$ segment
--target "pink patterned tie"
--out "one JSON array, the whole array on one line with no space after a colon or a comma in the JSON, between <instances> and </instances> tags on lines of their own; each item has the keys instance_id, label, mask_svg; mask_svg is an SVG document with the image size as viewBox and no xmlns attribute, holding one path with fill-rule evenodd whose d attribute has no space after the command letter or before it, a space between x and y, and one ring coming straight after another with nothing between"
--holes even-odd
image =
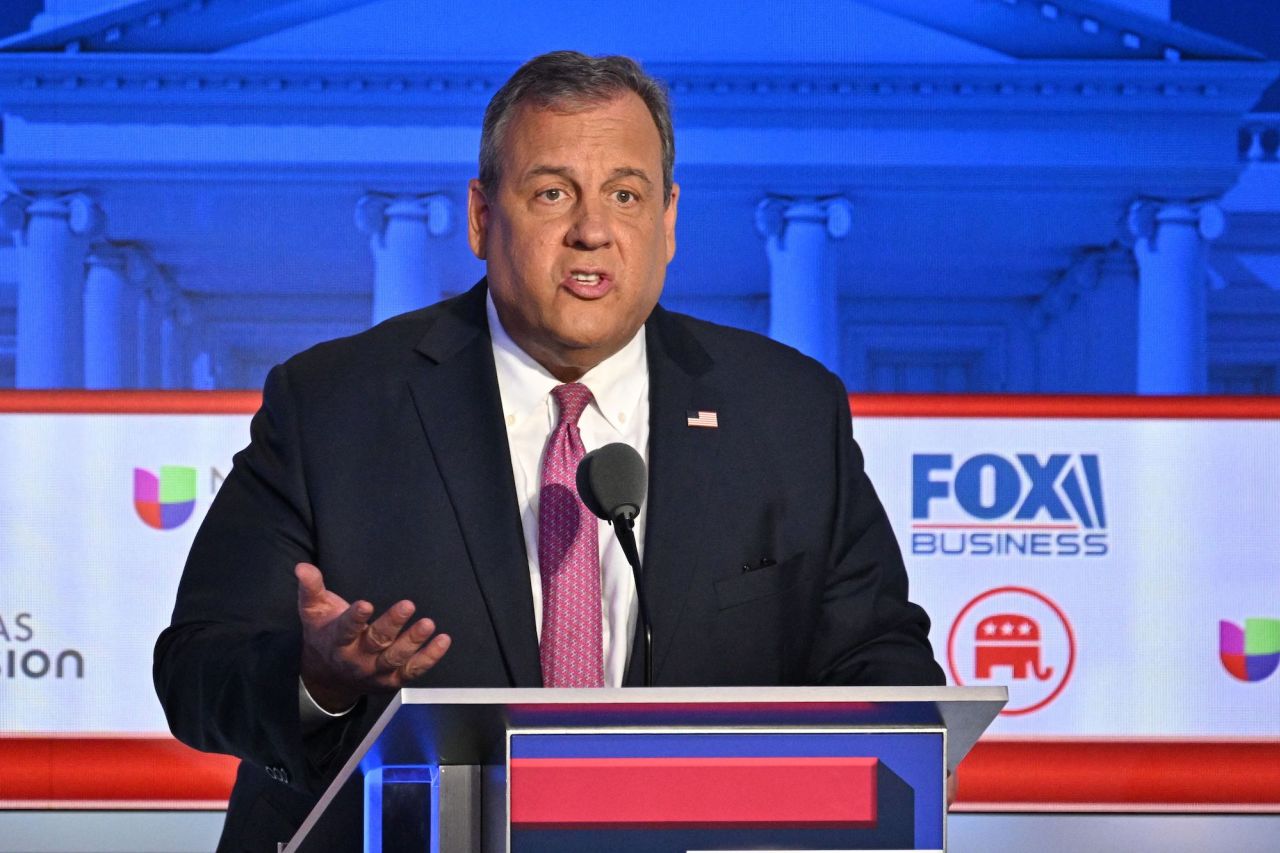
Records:
<instances>
[{"instance_id":1,"label":"pink patterned tie","mask_svg":"<svg viewBox=\"0 0 1280 853\"><path fill-rule=\"evenodd\" d=\"M597 520L576 495L576 470L585 453L577 423L592 398L590 390L580 383L561 384L550 391L559 406L560 419L549 440L543 460L540 498L538 551L542 590L543 612L540 654L544 685L548 687L603 687L602 612Z\"/></svg>"}]
</instances>

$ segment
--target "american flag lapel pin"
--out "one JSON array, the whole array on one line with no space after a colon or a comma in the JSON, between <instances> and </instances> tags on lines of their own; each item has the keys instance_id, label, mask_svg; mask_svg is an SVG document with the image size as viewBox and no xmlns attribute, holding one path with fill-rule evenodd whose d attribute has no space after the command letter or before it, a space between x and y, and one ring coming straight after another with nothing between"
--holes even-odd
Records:
<instances>
[{"instance_id":1,"label":"american flag lapel pin","mask_svg":"<svg viewBox=\"0 0 1280 853\"><path fill-rule=\"evenodd\" d=\"M687 411L687 426L691 427L715 429L718 428L718 416L716 411Z\"/></svg>"}]
</instances>

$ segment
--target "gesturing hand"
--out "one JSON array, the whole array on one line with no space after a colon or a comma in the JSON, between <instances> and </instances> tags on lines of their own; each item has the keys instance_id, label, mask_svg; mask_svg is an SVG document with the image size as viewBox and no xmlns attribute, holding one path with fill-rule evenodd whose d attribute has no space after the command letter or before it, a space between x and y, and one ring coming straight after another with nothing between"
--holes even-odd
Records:
<instances>
[{"instance_id":1,"label":"gesturing hand","mask_svg":"<svg viewBox=\"0 0 1280 853\"><path fill-rule=\"evenodd\" d=\"M308 692L321 707L332 712L338 712L350 707L364 694L396 691L434 666L448 650L451 640L447 634L433 636L436 627L431 619L422 618L405 628L415 611L414 603L405 600L395 603L372 623L373 604L362 600L350 603L325 587L322 572L310 563L298 563L295 569L298 586L298 609L302 627L301 675Z\"/></svg>"}]
</instances>

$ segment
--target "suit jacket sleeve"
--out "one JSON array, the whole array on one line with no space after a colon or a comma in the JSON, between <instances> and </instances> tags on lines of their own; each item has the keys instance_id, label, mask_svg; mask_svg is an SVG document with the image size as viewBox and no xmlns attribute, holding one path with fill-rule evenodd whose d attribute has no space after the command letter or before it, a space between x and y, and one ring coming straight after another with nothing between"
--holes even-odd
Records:
<instances>
[{"instance_id":1,"label":"suit jacket sleeve","mask_svg":"<svg viewBox=\"0 0 1280 853\"><path fill-rule=\"evenodd\" d=\"M262 405L251 423L251 444L235 456L234 467L222 485L196 537L182 576L170 627L162 633L156 645L153 674L157 691L175 737L197 749L234 755L259 766L283 768L296 785L313 788L321 783L326 759L332 757L350 720L321 729L322 734L304 743L299 717L298 690L301 628L296 609L295 563L314 560L314 534L303 465L303 448L285 366L278 366L267 376Z\"/></svg>"},{"instance_id":2,"label":"suit jacket sleeve","mask_svg":"<svg viewBox=\"0 0 1280 853\"><path fill-rule=\"evenodd\" d=\"M923 609L909 601L907 575L902 555L884 509L864 469L862 452L853 439L846 391L832 375L831 426L837 477L830 559L821 593L820 615L810 655L809 683L875 685L940 685L946 681L934 658L928 638L929 620Z\"/></svg>"}]
</instances>

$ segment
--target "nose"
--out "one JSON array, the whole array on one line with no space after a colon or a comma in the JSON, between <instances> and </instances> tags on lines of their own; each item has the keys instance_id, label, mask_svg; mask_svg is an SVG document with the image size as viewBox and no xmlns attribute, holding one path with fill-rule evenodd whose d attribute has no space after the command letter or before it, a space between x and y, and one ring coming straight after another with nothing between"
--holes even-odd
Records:
<instances>
[{"instance_id":1,"label":"nose","mask_svg":"<svg viewBox=\"0 0 1280 853\"><path fill-rule=\"evenodd\" d=\"M583 199L575 206L572 222L566 236L566 243L573 248L583 250L593 250L606 247L612 242L611 225L605 203L595 199Z\"/></svg>"}]
</instances>

